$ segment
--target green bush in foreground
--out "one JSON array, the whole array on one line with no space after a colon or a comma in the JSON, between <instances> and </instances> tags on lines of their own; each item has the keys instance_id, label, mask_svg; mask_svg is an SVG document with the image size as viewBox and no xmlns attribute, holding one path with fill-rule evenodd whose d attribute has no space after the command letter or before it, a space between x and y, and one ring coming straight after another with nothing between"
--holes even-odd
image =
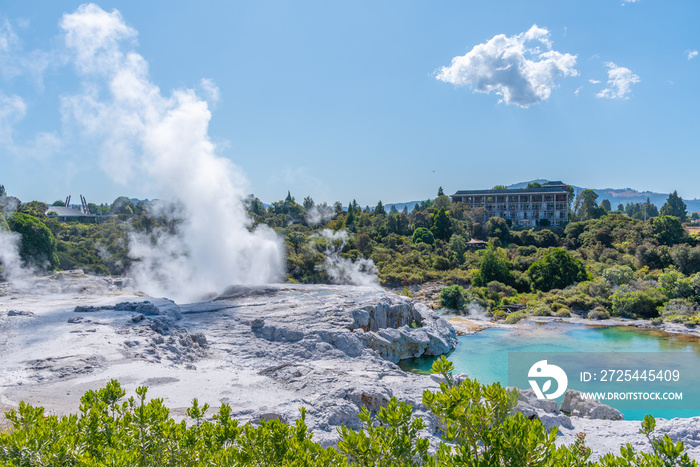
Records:
<instances>
[{"instance_id":1,"label":"green bush in foreground","mask_svg":"<svg viewBox=\"0 0 700 467\"><path fill-rule=\"evenodd\" d=\"M187 413L193 423L175 422L160 399L146 400L146 387L136 389L137 397L122 401L125 393L114 379L99 391L88 391L81 399L80 414L61 417L44 416L43 409L21 403L19 409L6 414L13 426L9 432L0 432L0 466L249 466L485 466L621 466L697 466L697 462L689 460L682 442L674 443L667 435L658 439L651 436L656 424L652 416L645 417L641 431L651 442L653 453L637 453L629 443L620 449L621 456L606 455L597 463L589 461L590 449L584 443L585 434L580 433L572 446L555 446L557 429L547 430L538 419L530 420L515 409L519 396L517 390L508 390L497 383L485 387L470 378L458 384L452 376L453 365L443 356L433 364L433 370L445 379L438 392L424 391L422 403L438 417L442 438L450 444L441 442L434 455L429 453L429 441L418 434L427 426L422 419L413 417L411 405L393 399L373 417L365 408L359 416L363 428L356 432L344 426L339 429L340 439L336 448L324 448L313 441L305 423L305 410L301 408L301 417L291 426L277 420L261 421L260 425L242 424L230 417L231 409L225 403L210 421L204 419L208 405L200 406L196 398Z\"/></svg>"}]
</instances>

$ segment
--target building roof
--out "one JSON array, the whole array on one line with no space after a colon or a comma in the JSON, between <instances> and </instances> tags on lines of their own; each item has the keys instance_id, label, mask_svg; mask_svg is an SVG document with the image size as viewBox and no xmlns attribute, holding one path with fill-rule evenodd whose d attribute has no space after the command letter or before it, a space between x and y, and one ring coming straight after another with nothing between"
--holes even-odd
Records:
<instances>
[{"instance_id":1,"label":"building roof","mask_svg":"<svg viewBox=\"0 0 700 467\"><path fill-rule=\"evenodd\" d=\"M59 217L81 217L86 216L81 211L63 206L50 206L45 213L47 216L50 212L54 212Z\"/></svg>"},{"instance_id":2,"label":"building roof","mask_svg":"<svg viewBox=\"0 0 700 467\"><path fill-rule=\"evenodd\" d=\"M458 190L453 196L478 195L491 195L526 194L536 194L559 193L568 193L567 185L548 185L538 188L529 188L495 190L491 189L485 190Z\"/></svg>"},{"instance_id":3,"label":"building roof","mask_svg":"<svg viewBox=\"0 0 700 467\"><path fill-rule=\"evenodd\" d=\"M488 242L477 239L472 239L467 243L470 244L484 244L488 243Z\"/></svg>"}]
</instances>

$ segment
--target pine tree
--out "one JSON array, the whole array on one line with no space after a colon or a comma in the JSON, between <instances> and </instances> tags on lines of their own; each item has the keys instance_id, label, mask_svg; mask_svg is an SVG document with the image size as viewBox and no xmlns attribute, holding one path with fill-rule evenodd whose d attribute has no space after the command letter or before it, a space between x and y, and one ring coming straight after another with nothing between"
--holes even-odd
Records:
<instances>
[{"instance_id":1,"label":"pine tree","mask_svg":"<svg viewBox=\"0 0 700 467\"><path fill-rule=\"evenodd\" d=\"M381 201L382 200L380 200L374 210L375 215L386 215L386 211Z\"/></svg>"},{"instance_id":2,"label":"pine tree","mask_svg":"<svg viewBox=\"0 0 700 467\"><path fill-rule=\"evenodd\" d=\"M433 214L433 225L431 230L435 238L444 240L448 240L452 233L452 228L450 220L445 210L444 209L440 209L437 214Z\"/></svg>"},{"instance_id":3,"label":"pine tree","mask_svg":"<svg viewBox=\"0 0 700 467\"><path fill-rule=\"evenodd\" d=\"M354 229L355 215L355 210L353 206L353 205L352 201L348 206L348 212L345 221L345 227L349 230L353 231Z\"/></svg>"},{"instance_id":4,"label":"pine tree","mask_svg":"<svg viewBox=\"0 0 700 467\"><path fill-rule=\"evenodd\" d=\"M442 187L440 186L437 194L438 198L440 196L444 196L444 192Z\"/></svg>"},{"instance_id":5,"label":"pine tree","mask_svg":"<svg viewBox=\"0 0 700 467\"><path fill-rule=\"evenodd\" d=\"M680 218L681 222L685 222L687 218L687 205L679 195L678 197L677 191L674 190L674 192L670 194L666 202L662 207L660 211L660 215L667 215L674 216Z\"/></svg>"}]
</instances>

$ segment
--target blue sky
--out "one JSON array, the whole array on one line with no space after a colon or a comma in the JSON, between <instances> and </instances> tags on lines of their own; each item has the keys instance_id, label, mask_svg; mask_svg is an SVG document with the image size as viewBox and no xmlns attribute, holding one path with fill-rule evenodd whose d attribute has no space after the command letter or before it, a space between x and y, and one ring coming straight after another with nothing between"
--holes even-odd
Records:
<instances>
[{"instance_id":1,"label":"blue sky","mask_svg":"<svg viewBox=\"0 0 700 467\"><path fill-rule=\"evenodd\" d=\"M698 143L700 84L700 3L695 1L615 0L578 1L328 2L283 1L217 2L130 1L96 3L91 12L103 11L123 27L117 46L121 52L138 54L147 68L147 79L165 100L178 91L192 90L211 113L206 140L214 143L216 154L231 160L249 181L245 189L267 202L283 199L289 189L299 201L309 194L317 201L346 203L354 198L362 205L433 198L439 185L450 193L460 189L483 188L538 178L560 179L579 186L647 189L662 192L677 190L685 199L700 198L700 147ZM78 46L68 44L65 16L79 12L82 2L5 2L0 8L0 184L23 201L34 199L49 201L82 194L92 202L110 202L120 194L149 199L163 195L139 160L142 149L119 116L103 115L98 132L79 108L90 95L94 103L110 103L109 87L81 69ZM130 169L122 174L119 150L125 145L131 153ZM108 129L110 120L122 122Z\"/></svg>"}]
</instances>

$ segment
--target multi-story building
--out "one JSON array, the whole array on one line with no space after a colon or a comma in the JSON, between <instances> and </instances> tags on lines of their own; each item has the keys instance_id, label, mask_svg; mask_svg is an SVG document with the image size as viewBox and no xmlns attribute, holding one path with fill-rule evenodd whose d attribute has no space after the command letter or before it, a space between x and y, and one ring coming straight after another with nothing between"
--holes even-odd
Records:
<instances>
[{"instance_id":1,"label":"multi-story building","mask_svg":"<svg viewBox=\"0 0 700 467\"><path fill-rule=\"evenodd\" d=\"M512 221L512 225L526 227L541 225L561 226L568 221L568 207L569 187L561 182L551 182L538 188L475 190L461 190L450 196L453 203L461 202L473 209L484 208L484 221L491 217L500 217Z\"/></svg>"}]
</instances>

